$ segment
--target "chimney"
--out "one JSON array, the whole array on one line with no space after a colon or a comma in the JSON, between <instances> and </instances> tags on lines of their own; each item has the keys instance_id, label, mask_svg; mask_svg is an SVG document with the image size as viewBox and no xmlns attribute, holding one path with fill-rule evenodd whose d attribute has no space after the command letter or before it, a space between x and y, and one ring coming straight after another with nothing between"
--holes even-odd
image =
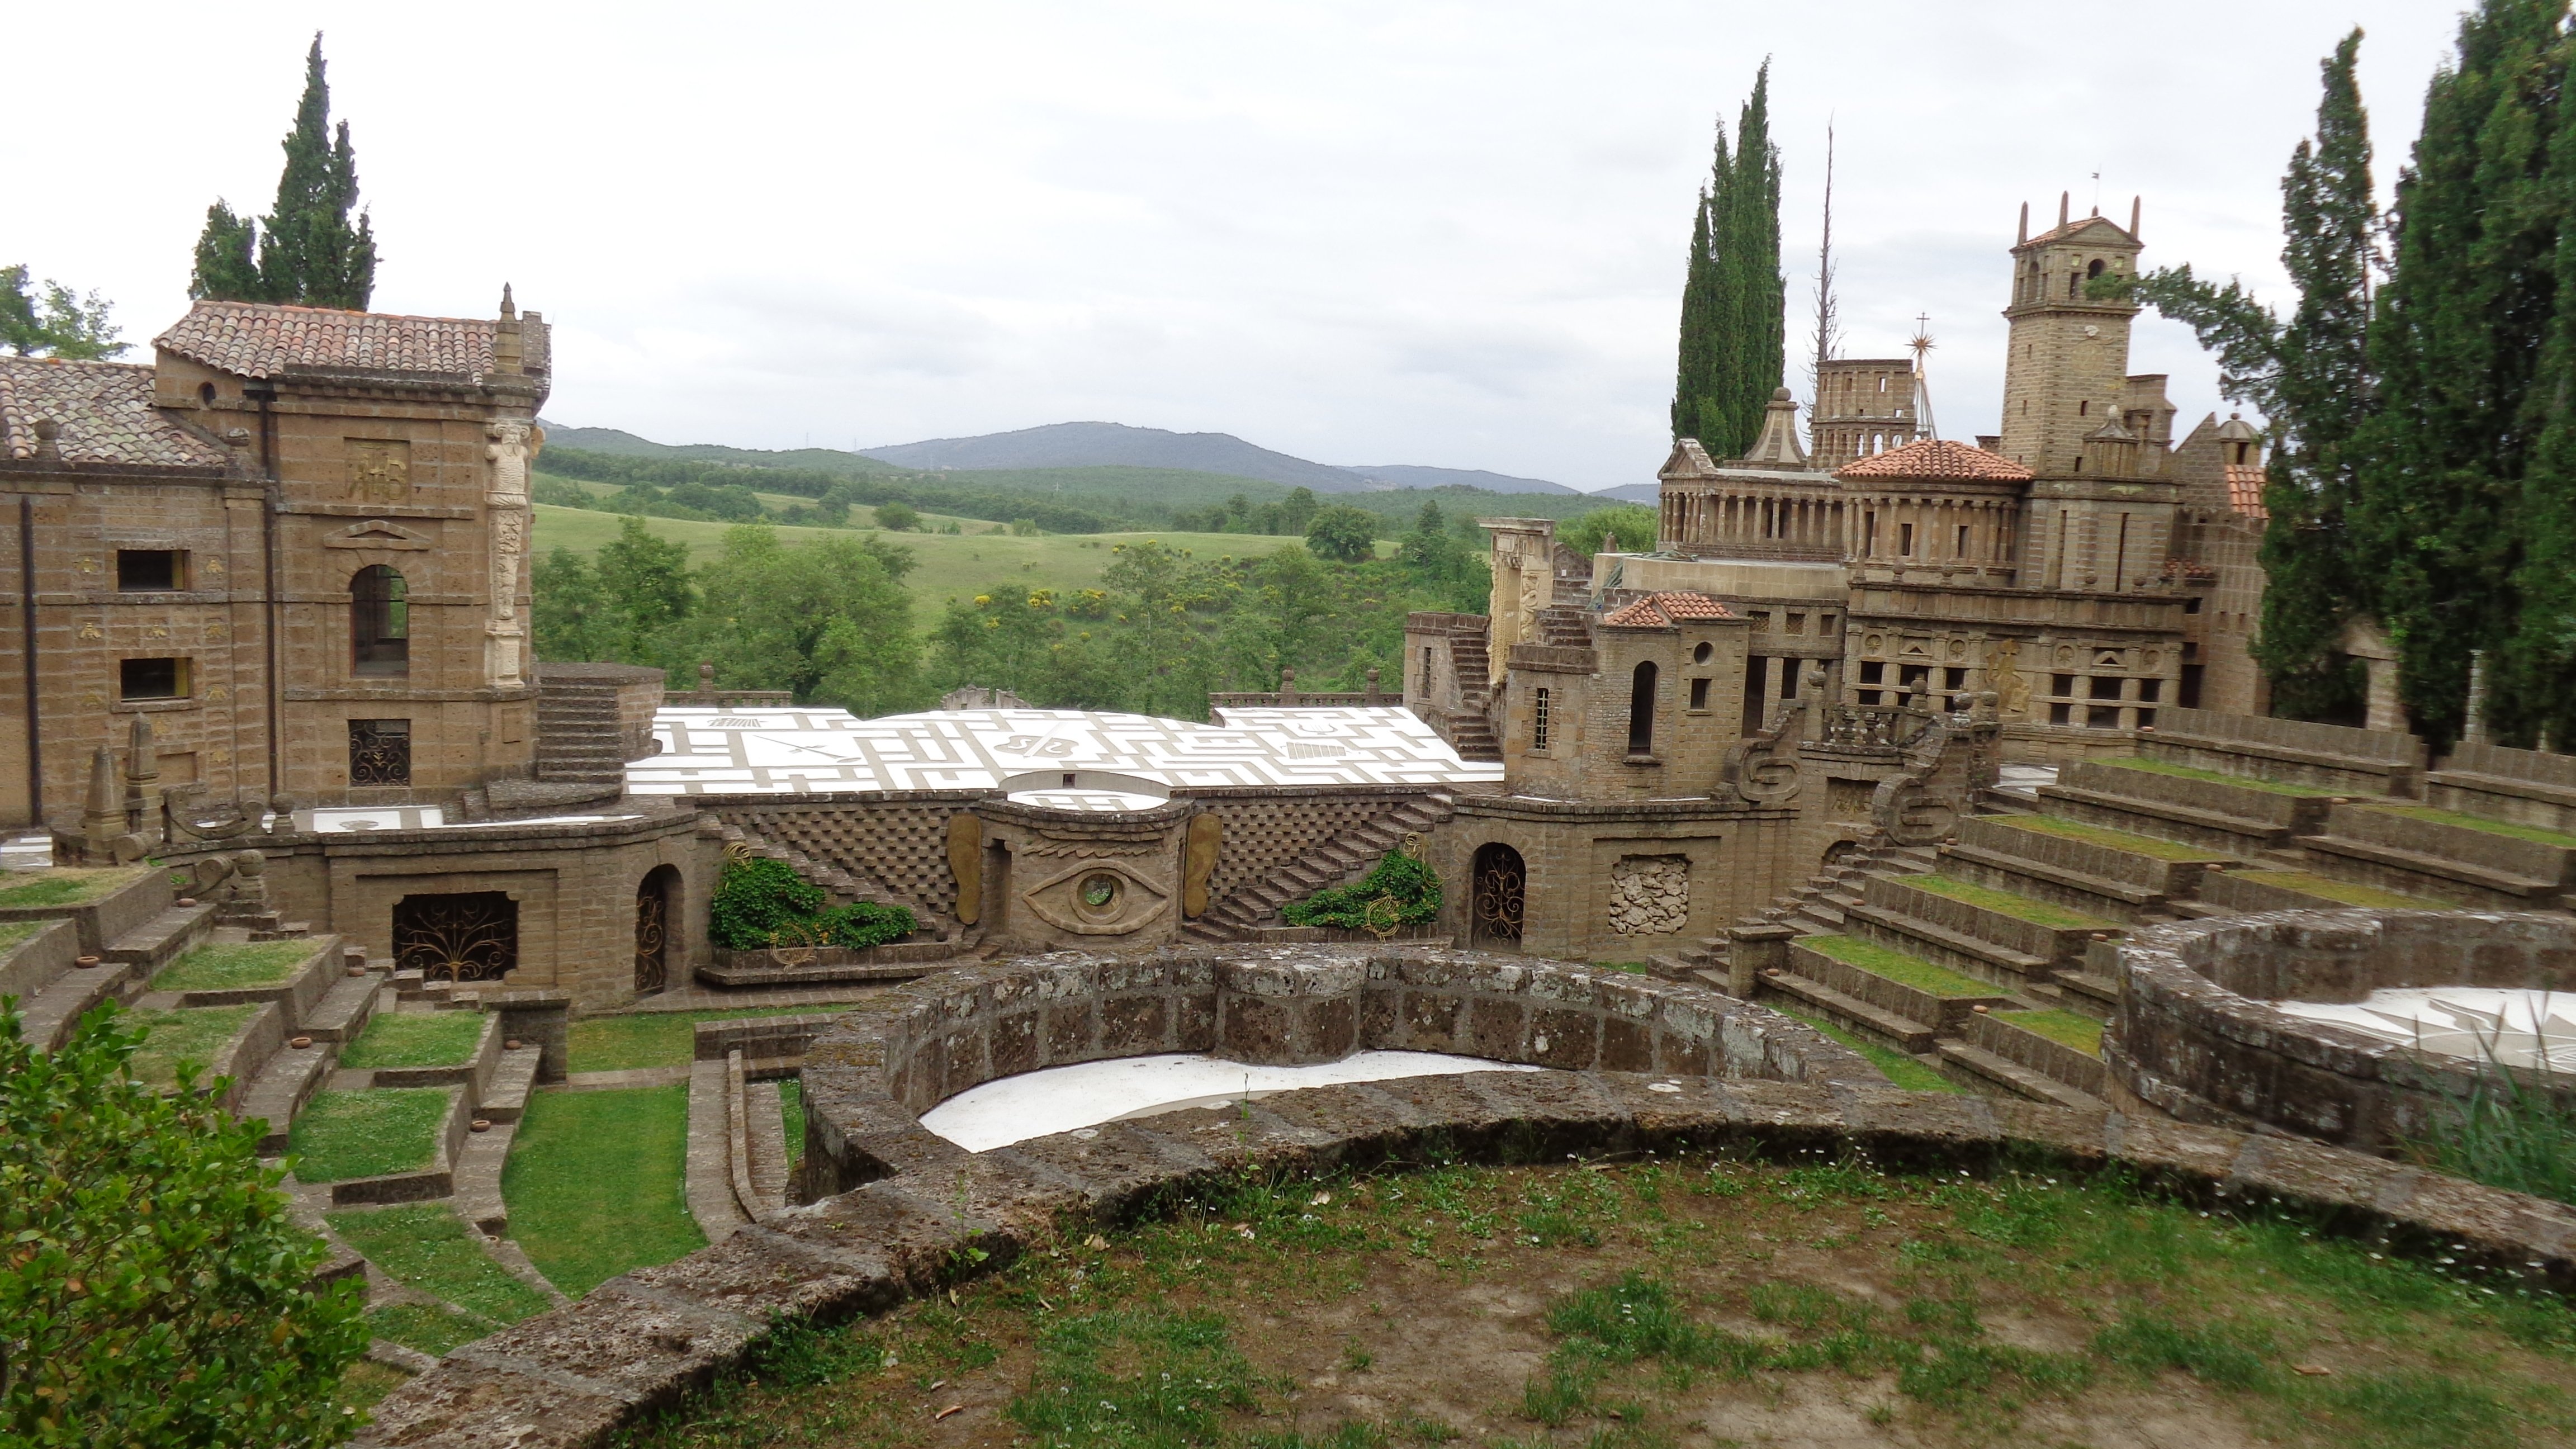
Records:
<instances>
[{"instance_id":1,"label":"chimney","mask_svg":"<svg viewBox=\"0 0 2576 1449\"><path fill-rule=\"evenodd\" d=\"M505 283L499 318L495 324L493 348L494 370L497 374L514 375L521 373L523 359L521 327L509 284Z\"/></svg>"}]
</instances>

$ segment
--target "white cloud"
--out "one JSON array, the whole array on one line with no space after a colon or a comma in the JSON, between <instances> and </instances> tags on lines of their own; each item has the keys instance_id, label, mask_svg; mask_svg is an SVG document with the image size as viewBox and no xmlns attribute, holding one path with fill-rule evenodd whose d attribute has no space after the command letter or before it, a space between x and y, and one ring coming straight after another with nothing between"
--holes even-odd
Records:
<instances>
[{"instance_id":1,"label":"white cloud","mask_svg":"<svg viewBox=\"0 0 2576 1449\"><path fill-rule=\"evenodd\" d=\"M338 114L349 119L384 255L377 306L449 314L489 311L504 280L561 326L554 416L678 441L884 443L1085 418L1228 432L1311 458L1479 467L1594 486L1645 480L1660 459L1688 211L1718 112L1730 120L1763 56L1773 57L1795 386L1799 380L1826 117L1838 125L1837 223L1850 354L1891 355L1928 311L1940 421L1953 436L1991 429L2000 392L2002 257L2023 200L2044 224L2062 188L2118 217L2143 192L2149 256L2277 290L2277 175L2314 113L2317 61L2352 23L2368 24L2364 79L2388 182L2456 21L2445 7L2358 0L2341 9L2183 0L2120 22L2025 0L1964 6L1869 0L1826 9L1745 3L1174 4L528 5L432 10L287 3L206 20L202 6L51 7L12 17L12 53L85 62L18 65L1 156L23 199L0 230L0 257L109 294L130 337L146 339L181 311L190 249L208 201L265 210L309 32L326 28ZM2213 368L2179 327L2141 324L2132 369L2169 372L2187 422L2218 408Z\"/></svg>"}]
</instances>

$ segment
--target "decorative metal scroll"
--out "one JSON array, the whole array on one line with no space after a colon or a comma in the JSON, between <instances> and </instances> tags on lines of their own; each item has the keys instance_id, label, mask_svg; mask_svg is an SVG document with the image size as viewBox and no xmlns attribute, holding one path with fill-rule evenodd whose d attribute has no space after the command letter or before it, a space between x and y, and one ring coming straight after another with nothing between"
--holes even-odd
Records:
<instances>
[{"instance_id":1,"label":"decorative metal scroll","mask_svg":"<svg viewBox=\"0 0 2576 1449\"><path fill-rule=\"evenodd\" d=\"M634 989L640 995L661 991L667 985L667 894L658 881L648 880L638 891L636 899Z\"/></svg>"},{"instance_id":2,"label":"decorative metal scroll","mask_svg":"<svg viewBox=\"0 0 2576 1449\"><path fill-rule=\"evenodd\" d=\"M394 909L393 932L398 969L423 971L425 979L459 982L499 980L515 967L518 938L517 903L500 891L405 897Z\"/></svg>"},{"instance_id":3,"label":"decorative metal scroll","mask_svg":"<svg viewBox=\"0 0 2576 1449\"><path fill-rule=\"evenodd\" d=\"M411 783L411 753L410 722L406 720L353 720L349 722L349 777L351 786L405 786Z\"/></svg>"},{"instance_id":4,"label":"decorative metal scroll","mask_svg":"<svg viewBox=\"0 0 2576 1449\"><path fill-rule=\"evenodd\" d=\"M1470 905L1472 935L1477 942L1517 943L1522 939L1525 901L1525 878L1523 862L1517 851L1506 845L1490 844L1479 849L1475 863Z\"/></svg>"}]
</instances>

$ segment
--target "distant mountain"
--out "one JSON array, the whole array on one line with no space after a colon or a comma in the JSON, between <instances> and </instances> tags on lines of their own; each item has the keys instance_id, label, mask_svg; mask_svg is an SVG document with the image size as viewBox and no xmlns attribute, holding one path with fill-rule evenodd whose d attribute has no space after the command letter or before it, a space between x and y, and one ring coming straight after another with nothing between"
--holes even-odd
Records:
<instances>
[{"instance_id":1,"label":"distant mountain","mask_svg":"<svg viewBox=\"0 0 2576 1449\"><path fill-rule=\"evenodd\" d=\"M1620 486L1592 493L1591 497L1607 501L1631 502L1654 505L1660 502L1659 484L1639 483Z\"/></svg>"},{"instance_id":2,"label":"distant mountain","mask_svg":"<svg viewBox=\"0 0 2576 1449\"><path fill-rule=\"evenodd\" d=\"M802 468L861 474L879 474L892 471L890 466L853 452L820 448L772 451L735 448L716 444L673 445L657 443L619 429L570 427L539 419L549 445L622 456L726 463L741 466L780 468Z\"/></svg>"},{"instance_id":3,"label":"distant mountain","mask_svg":"<svg viewBox=\"0 0 2576 1449\"><path fill-rule=\"evenodd\" d=\"M1103 422L1071 422L974 437L938 439L862 450L867 456L908 468L992 469L1103 466L1153 467L1229 474L1324 492L1360 491L1370 485L1355 474L1260 447L1223 433L1182 433Z\"/></svg>"},{"instance_id":4,"label":"distant mountain","mask_svg":"<svg viewBox=\"0 0 2576 1449\"><path fill-rule=\"evenodd\" d=\"M1434 488L1444 486L1465 486L1498 493L1580 492L1568 486L1544 480L1499 474L1483 470L1466 470L1407 465L1355 465L1342 468L1375 486L1399 488Z\"/></svg>"}]
</instances>

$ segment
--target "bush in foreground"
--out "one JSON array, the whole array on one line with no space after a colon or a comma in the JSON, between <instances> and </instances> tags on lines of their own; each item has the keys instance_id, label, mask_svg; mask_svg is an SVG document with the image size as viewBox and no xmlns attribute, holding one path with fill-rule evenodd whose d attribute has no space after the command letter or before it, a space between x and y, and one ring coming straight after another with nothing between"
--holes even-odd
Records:
<instances>
[{"instance_id":1,"label":"bush in foreground","mask_svg":"<svg viewBox=\"0 0 2576 1449\"><path fill-rule=\"evenodd\" d=\"M1358 882L1324 889L1302 902L1288 903L1281 914L1291 925L1381 931L1434 922L1443 898L1437 876L1426 863L1397 849L1389 852Z\"/></svg>"},{"instance_id":2,"label":"bush in foreground","mask_svg":"<svg viewBox=\"0 0 2576 1449\"><path fill-rule=\"evenodd\" d=\"M277 1171L262 1168L256 1151L264 1126L235 1119L183 1072L175 1095L164 1096L133 1080L126 1067L142 1037L104 1008L86 1017L59 1051L43 1054L21 1038L18 1013L0 1009L0 1441L31 1446L335 1445L358 1425L335 1393L344 1372L366 1349L362 1282L351 1280L317 1289L310 1277L328 1255L323 1242L292 1224Z\"/></svg>"}]
</instances>

